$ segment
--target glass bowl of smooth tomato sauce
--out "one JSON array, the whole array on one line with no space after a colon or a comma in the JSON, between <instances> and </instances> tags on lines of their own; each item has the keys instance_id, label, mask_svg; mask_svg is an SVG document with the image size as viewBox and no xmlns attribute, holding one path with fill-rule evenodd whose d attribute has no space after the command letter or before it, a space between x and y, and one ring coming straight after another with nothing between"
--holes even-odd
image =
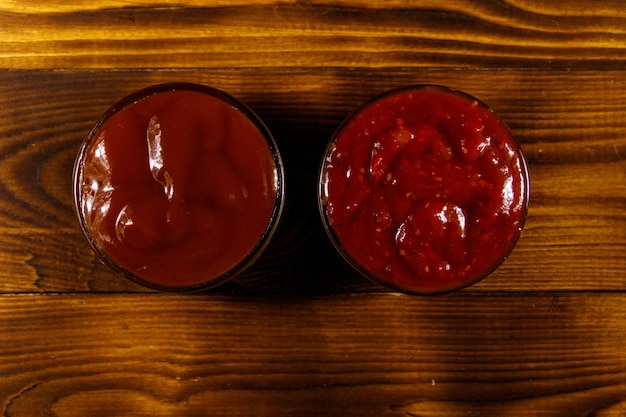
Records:
<instances>
[{"instance_id":1,"label":"glass bowl of smooth tomato sauce","mask_svg":"<svg viewBox=\"0 0 626 417\"><path fill-rule=\"evenodd\" d=\"M75 163L73 180L75 206L80 225L91 247L103 262L135 282L156 290L180 292L205 290L222 283L245 270L261 255L277 227L284 202L284 168L278 148L268 129L252 110L225 92L203 85L187 83L170 83L152 86L129 95L107 110L90 130L82 144Z\"/></svg>"},{"instance_id":2,"label":"glass bowl of smooth tomato sauce","mask_svg":"<svg viewBox=\"0 0 626 417\"><path fill-rule=\"evenodd\" d=\"M438 85L414 85L388 91L361 106L339 126L327 146L320 169L318 199L322 220L332 243L349 263L366 277L393 290L411 294L442 294L470 286L496 270L509 255L518 241L526 219L529 197L529 177L526 160L510 129L481 101L463 92Z\"/></svg>"}]
</instances>

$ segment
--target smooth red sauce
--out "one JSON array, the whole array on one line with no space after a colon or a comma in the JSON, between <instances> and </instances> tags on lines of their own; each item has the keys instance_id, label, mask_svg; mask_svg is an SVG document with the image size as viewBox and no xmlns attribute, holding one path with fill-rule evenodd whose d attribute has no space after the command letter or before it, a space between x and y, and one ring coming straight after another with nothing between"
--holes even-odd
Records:
<instances>
[{"instance_id":1,"label":"smooth red sauce","mask_svg":"<svg viewBox=\"0 0 626 417\"><path fill-rule=\"evenodd\" d=\"M365 106L341 127L331 142L322 168L320 198L331 236L349 260L367 275L382 283L408 292L423 293L441 293L472 284L498 267L518 240L526 216L528 193L528 181L526 165L518 145L508 128L487 108L470 97L433 86L395 91Z\"/></svg>"},{"instance_id":2,"label":"smooth red sauce","mask_svg":"<svg viewBox=\"0 0 626 417\"><path fill-rule=\"evenodd\" d=\"M268 229L279 199L279 176L276 163L266 137L256 124L230 103L201 92L182 89L149 95L116 112L97 129L83 151L77 186L78 209L84 220L84 227L101 252L111 261L144 281L168 287L190 286L207 282L228 272L248 256Z\"/></svg>"}]
</instances>

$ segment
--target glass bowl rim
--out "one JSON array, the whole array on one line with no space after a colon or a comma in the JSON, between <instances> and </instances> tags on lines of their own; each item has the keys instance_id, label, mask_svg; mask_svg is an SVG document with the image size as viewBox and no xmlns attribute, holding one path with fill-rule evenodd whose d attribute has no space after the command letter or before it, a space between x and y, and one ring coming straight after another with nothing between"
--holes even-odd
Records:
<instances>
[{"instance_id":1,"label":"glass bowl rim","mask_svg":"<svg viewBox=\"0 0 626 417\"><path fill-rule=\"evenodd\" d=\"M317 199L318 211L327 236L336 250L345 261L363 277L389 290L411 295L427 296L448 294L471 286L483 280L497 270L511 254L518 242L527 219L530 197L530 176L527 159L519 141L508 125L486 103L472 95L458 89L438 84L425 83L405 85L390 89L375 95L361 104L348 114L334 131L329 140L324 150L317 177ZM333 228L328 216L325 199L325 173L329 158L341 133L351 122L365 110L376 103L396 95L413 91L418 92L425 90L432 90L441 93L458 97L466 101L475 102L499 121L508 134L520 160L521 176L525 187L521 196L523 200L522 212L517 232L507 243L500 257L485 271L461 282L460 284L442 289L427 290L411 289L393 283L374 274L358 262L347 252Z\"/></svg>"},{"instance_id":2,"label":"glass bowl rim","mask_svg":"<svg viewBox=\"0 0 626 417\"><path fill-rule=\"evenodd\" d=\"M114 271L129 280L143 287L163 292L185 293L205 291L223 284L248 269L262 254L269 244L278 227L284 209L286 189L285 184L285 170L283 160L274 137L263 121L249 106L223 90L210 86L198 83L186 82L167 82L152 85L136 90L120 99L108 108L97 120L92 126L82 141L74 163L72 177L72 192L74 209L81 231L91 248L102 262ZM257 242L246 256L224 273L197 283L177 286L164 284L152 281L135 274L113 260L98 244L87 226L84 214L81 209L82 201L82 195L80 189L82 183L84 160L89 147L100 128L115 114L133 105L143 99L162 93L168 93L175 91L191 91L211 96L227 104L240 113L253 123L263 137L272 157L275 167L277 187L274 205L266 227Z\"/></svg>"}]
</instances>

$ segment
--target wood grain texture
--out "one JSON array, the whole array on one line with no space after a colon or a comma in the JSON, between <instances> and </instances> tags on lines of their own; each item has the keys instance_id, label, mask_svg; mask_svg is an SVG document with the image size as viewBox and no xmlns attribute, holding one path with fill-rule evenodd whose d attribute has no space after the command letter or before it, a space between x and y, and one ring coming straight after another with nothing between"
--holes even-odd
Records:
<instances>
[{"instance_id":1,"label":"wood grain texture","mask_svg":"<svg viewBox=\"0 0 626 417\"><path fill-rule=\"evenodd\" d=\"M232 416L419 416L518 415L578 417L622 415L626 402L626 358L622 352L626 337L626 303L623 295L557 294L517 296L467 294L430 298L389 295L348 295L332 297L237 297L148 295L0 296L0 315L3 319L0 335L0 410L4 416L192 416L209 415Z\"/></svg>"},{"instance_id":2,"label":"wood grain texture","mask_svg":"<svg viewBox=\"0 0 626 417\"><path fill-rule=\"evenodd\" d=\"M136 68L365 67L482 67L527 68L626 68L626 9L620 2L594 2L593 8L583 1L567 2L509 1L467 1L445 2L426 0L412 2L390 1L226 1L210 2L169 0L162 2L109 0L100 2L0 2L0 68Z\"/></svg>"},{"instance_id":3,"label":"wood grain texture","mask_svg":"<svg viewBox=\"0 0 626 417\"><path fill-rule=\"evenodd\" d=\"M316 178L322 152L333 130L349 112L374 95L398 85L427 82L449 85L466 91L486 101L509 124L521 142L531 166L531 205L526 228L514 253L496 273L470 291L595 290L625 290L626 284L626 79L620 71L595 72L451 70L324 70L250 70L104 71L9 71L0 73L0 171L0 257L5 267L0 273L0 288L5 292L140 290L117 277L97 262L78 230L72 205L71 180L73 162L81 140L100 114L124 95L149 84L179 80L201 82L227 90L253 107L272 129L284 157L287 170L287 208L280 229L268 251L252 269L236 280L231 289L244 292L319 293L381 290L358 276L336 255L322 229L316 205Z\"/></svg>"},{"instance_id":4,"label":"wood grain texture","mask_svg":"<svg viewBox=\"0 0 626 417\"><path fill-rule=\"evenodd\" d=\"M7 417L138 416L434 416L619 417L626 415L626 55L626 6L617 0L502 0L441 2L433 0L178 0L24 1L0 0L0 414ZM223 89L250 105L272 130L287 165L287 201L285 215L268 250L250 270L225 285L204 294L182 296L147 291L114 274L97 260L79 231L72 207L71 178L75 154L88 129L110 105L138 88L167 81L199 82ZM416 83L442 84L461 89L485 101L512 127L530 163L531 203L528 220L518 246L502 267L481 283L455 294L437 297L411 297L390 293L359 276L339 257L324 234L316 206L316 178L322 152L333 130L357 106L386 89Z\"/></svg>"}]
</instances>

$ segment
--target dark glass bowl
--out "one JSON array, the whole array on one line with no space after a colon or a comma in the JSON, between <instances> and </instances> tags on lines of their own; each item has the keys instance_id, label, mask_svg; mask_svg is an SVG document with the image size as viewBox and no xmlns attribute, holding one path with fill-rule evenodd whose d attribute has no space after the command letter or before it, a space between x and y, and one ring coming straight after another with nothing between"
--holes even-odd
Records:
<instances>
[{"instance_id":1,"label":"dark glass bowl","mask_svg":"<svg viewBox=\"0 0 626 417\"><path fill-rule=\"evenodd\" d=\"M96 122L83 141L74 166L73 189L75 208L81 228L90 246L105 264L134 282L155 290L175 292L201 291L223 283L250 267L264 251L277 227L283 209L285 194L284 168L278 148L269 130L251 109L225 92L203 85L187 83L170 83L155 85L130 94L108 109Z\"/></svg>"},{"instance_id":2,"label":"dark glass bowl","mask_svg":"<svg viewBox=\"0 0 626 417\"><path fill-rule=\"evenodd\" d=\"M389 91L372 99L353 112L335 131L326 148L319 173L318 202L322 221L332 243L349 264L366 277L393 290L411 294L443 294L475 284L496 270L509 255L518 241L526 219L530 184L527 163L519 144L508 127L481 101L463 92L438 85L413 85Z\"/></svg>"}]
</instances>

